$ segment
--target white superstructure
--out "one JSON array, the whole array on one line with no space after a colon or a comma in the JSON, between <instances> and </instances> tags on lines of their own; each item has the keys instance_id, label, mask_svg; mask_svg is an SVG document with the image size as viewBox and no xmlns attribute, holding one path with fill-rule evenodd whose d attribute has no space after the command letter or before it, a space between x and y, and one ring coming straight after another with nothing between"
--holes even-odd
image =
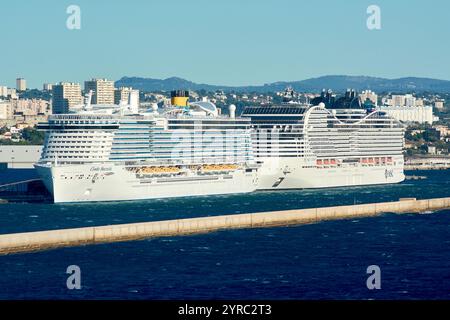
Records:
<instances>
[{"instance_id":1,"label":"white superstructure","mask_svg":"<svg viewBox=\"0 0 450 320\"><path fill-rule=\"evenodd\" d=\"M39 128L46 131L45 145L39 162L35 165L46 186L53 195L55 202L111 201L250 192L256 190L257 180L257 166L253 158L251 142L251 132L249 119L218 117L216 107L210 102L199 102L183 108L176 107L159 111L156 106L147 112L138 113L136 108L128 106L92 106L88 103L75 113L50 116L48 122L40 124Z\"/></svg>"},{"instance_id":2,"label":"white superstructure","mask_svg":"<svg viewBox=\"0 0 450 320\"><path fill-rule=\"evenodd\" d=\"M338 109L327 110L322 102L315 106L308 106L292 103L282 105L246 107L241 116L251 118L254 131L253 142L255 157L261 164L259 171L260 181L258 189L318 188L375 184L397 183L404 180L402 148L403 144L404 128L399 122L380 111L369 111L360 108Z\"/></svg>"}]
</instances>

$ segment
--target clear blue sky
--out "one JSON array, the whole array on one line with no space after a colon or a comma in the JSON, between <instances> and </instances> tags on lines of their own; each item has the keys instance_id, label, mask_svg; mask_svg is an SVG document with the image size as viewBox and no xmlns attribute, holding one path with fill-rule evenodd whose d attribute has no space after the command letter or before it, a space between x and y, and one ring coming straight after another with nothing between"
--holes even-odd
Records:
<instances>
[{"instance_id":1,"label":"clear blue sky","mask_svg":"<svg viewBox=\"0 0 450 320\"><path fill-rule=\"evenodd\" d=\"M105 77L116 80L125 75L158 78L177 76L197 82L226 85L260 84L284 80L298 80L330 74L366 75L393 78L407 76L417 76L450 79L450 2L446 0L311 0L307 1L293 0L124 0L57 0L17 1L7 0L1 2L0 85L15 86L15 78L20 76L26 78L30 87L41 87L43 82L75 81L80 82L91 77ZM366 26L367 8L372 3L381 7L382 30L369 31ZM72 3L81 7L81 30L67 30L66 25L66 9Z\"/></svg>"}]
</instances>

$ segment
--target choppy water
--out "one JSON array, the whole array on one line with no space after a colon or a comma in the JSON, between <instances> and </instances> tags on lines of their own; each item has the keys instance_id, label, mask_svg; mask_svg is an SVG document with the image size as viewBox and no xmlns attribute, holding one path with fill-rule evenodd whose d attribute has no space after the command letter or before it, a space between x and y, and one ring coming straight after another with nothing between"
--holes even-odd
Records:
<instances>
[{"instance_id":1,"label":"choppy water","mask_svg":"<svg viewBox=\"0 0 450 320\"><path fill-rule=\"evenodd\" d=\"M220 299L397 299L446 299L450 298L450 210L429 214L400 216L388 214L381 217L342 221L333 221L306 226L224 231L203 235L163 238L140 241L61 249L29 254L0 256L0 299L20 298L59 299L75 298L102 299ZM220 196L118 203L58 205L46 204L6 204L0 206L0 233L5 233L201 216L396 200L401 197L429 198L450 196L450 171L420 171L413 174L427 176L427 180L410 180L397 185L274 192L259 192L247 195ZM68 290L66 286L66 267L75 264L82 270L82 290ZM381 269L381 290L368 290L366 286L366 267L377 264Z\"/></svg>"}]
</instances>

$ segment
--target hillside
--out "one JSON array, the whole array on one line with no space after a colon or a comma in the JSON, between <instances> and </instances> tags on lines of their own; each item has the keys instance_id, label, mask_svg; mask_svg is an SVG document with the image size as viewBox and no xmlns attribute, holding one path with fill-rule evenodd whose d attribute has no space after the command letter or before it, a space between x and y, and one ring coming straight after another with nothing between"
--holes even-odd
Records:
<instances>
[{"instance_id":1,"label":"hillside","mask_svg":"<svg viewBox=\"0 0 450 320\"><path fill-rule=\"evenodd\" d=\"M116 87L125 86L129 86L142 91L169 91L175 89L205 90L212 91L218 90L244 92L270 92L282 90L287 86L292 86L296 91L303 92L315 92L320 91L324 88L339 92L349 88L353 88L359 90L369 89L378 92L396 92L400 93L409 92L422 92L426 91L439 92L450 92L450 81L426 78L410 77L395 79L391 79L363 76L330 75L298 81L286 82L276 82L259 86L240 86L236 87L195 83L191 81L177 77L173 77L165 79L160 79L133 77L123 77L116 82Z\"/></svg>"}]
</instances>

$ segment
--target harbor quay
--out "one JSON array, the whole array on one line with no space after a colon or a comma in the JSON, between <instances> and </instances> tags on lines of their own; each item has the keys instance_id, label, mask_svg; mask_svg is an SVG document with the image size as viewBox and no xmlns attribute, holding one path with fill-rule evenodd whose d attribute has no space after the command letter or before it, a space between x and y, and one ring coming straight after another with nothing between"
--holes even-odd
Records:
<instances>
[{"instance_id":1,"label":"harbor quay","mask_svg":"<svg viewBox=\"0 0 450 320\"><path fill-rule=\"evenodd\" d=\"M170 236L190 235L229 229L283 226L307 224L330 220L347 219L358 217L368 217L380 215L384 213L419 213L450 208L450 197L418 200L415 198L403 198L398 201L304 209L264 212L182 219L90 227L7 234L0 235L0 254L8 254L41 250L56 248L134 240L157 237Z\"/></svg>"}]
</instances>

